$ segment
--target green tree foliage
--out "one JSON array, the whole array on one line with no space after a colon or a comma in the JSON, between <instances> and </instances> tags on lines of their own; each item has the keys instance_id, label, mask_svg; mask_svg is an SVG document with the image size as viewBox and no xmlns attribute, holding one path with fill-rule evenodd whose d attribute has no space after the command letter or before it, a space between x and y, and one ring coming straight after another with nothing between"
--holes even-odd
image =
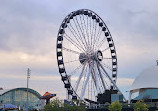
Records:
<instances>
[{"instance_id":1,"label":"green tree foliage","mask_svg":"<svg viewBox=\"0 0 158 111\"><path fill-rule=\"evenodd\" d=\"M43 111L62 111L62 110L61 106L64 104L57 98L55 99L54 100L50 102L50 104L45 105Z\"/></svg>"},{"instance_id":2,"label":"green tree foliage","mask_svg":"<svg viewBox=\"0 0 158 111\"><path fill-rule=\"evenodd\" d=\"M122 110L122 106L120 102L119 104L119 101L117 101L113 102L109 107L109 110L112 111L121 111Z\"/></svg>"},{"instance_id":3,"label":"green tree foliage","mask_svg":"<svg viewBox=\"0 0 158 111\"><path fill-rule=\"evenodd\" d=\"M106 91L102 94L98 94L97 98L97 102L101 104L105 104L106 102L111 103L111 94L117 94L118 91L116 90L104 90Z\"/></svg>"},{"instance_id":4,"label":"green tree foliage","mask_svg":"<svg viewBox=\"0 0 158 111\"><path fill-rule=\"evenodd\" d=\"M52 111L53 107L49 104L47 104L46 106L45 104L43 111Z\"/></svg>"},{"instance_id":5,"label":"green tree foliage","mask_svg":"<svg viewBox=\"0 0 158 111\"><path fill-rule=\"evenodd\" d=\"M149 111L148 108L148 104L147 106L143 100L140 100L136 102L134 106L134 111Z\"/></svg>"},{"instance_id":6,"label":"green tree foliage","mask_svg":"<svg viewBox=\"0 0 158 111\"><path fill-rule=\"evenodd\" d=\"M157 108L155 111L158 111L158 105Z\"/></svg>"},{"instance_id":7,"label":"green tree foliage","mask_svg":"<svg viewBox=\"0 0 158 111\"><path fill-rule=\"evenodd\" d=\"M83 106L78 106L73 103L70 105L62 103L59 99L54 99L56 100L51 101L51 103L46 105L45 106L43 110L44 111L86 111L86 108Z\"/></svg>"}]
</instances>

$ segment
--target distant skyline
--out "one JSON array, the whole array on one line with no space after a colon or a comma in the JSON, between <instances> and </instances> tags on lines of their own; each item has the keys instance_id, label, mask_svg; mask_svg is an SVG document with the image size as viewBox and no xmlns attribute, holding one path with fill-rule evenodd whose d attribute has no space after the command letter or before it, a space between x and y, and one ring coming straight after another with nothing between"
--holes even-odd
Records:
<instances>
[{"instance_id":1,"label":"distant skyline","mask_svg":"<svg viewBox=\"0 0 158 111\"><path fill-rule=\"evenodd\" d=\"M71 0L43 0L0 0L0 78L0 87L7 89L18 87L26 87L26 82L27 68L31 68L31 75L29 87L35 89L42 95L47 91L53 93L57 93L57 97L64 99L66 94L66 90L61 80L58 70L56 59L56 40L59 27L61 23L65 16L71 12L80 9L89 9L95 12L104 20L112 35L115 44L118 60L118 80L117 82L118 86L127 98L127 94L126 92L136 77L143 69L156 65L156 61L158 58L157 43L158 45L158 6L157 8L158 1L152 0L116 0L81 0L77 1Z\"/></svg>"}]
</instances>

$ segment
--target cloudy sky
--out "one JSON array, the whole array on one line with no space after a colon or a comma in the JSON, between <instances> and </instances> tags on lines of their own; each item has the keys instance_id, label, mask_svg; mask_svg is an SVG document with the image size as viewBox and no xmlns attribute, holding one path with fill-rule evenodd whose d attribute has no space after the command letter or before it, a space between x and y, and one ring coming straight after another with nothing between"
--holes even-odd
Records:
<instances>
[{"instance_id":1,"label":"cloudy sky","mask_svg":"<svg viewBox=\"0 0 158 111\"><path fill-rule=\"evenodd\" d=\"M60 25L65 16L71 12L76 10L85 8L90 9L97 13L104 21L107 25L112 35L114 40L118 58L118 79L117 83L120 88L127 97L127 93L125 91L129 90L129 88L133 81L140 72L144 69L151 66L156 65L156 61L158 58L158 53L157 49L158 41L158 6L157 8L158 1L154 0L86 0L27 0L0 0L0 87L7 89L18 87L26 87L26 73L28 66L31 70L31 77L29 87L30 87L38 91L42 94L47 91L57 94L61 99L65 98L65 92L64 86L60 78L58 71L56 59L56 43L57 33Z\"/></svg>"}]
</instances>

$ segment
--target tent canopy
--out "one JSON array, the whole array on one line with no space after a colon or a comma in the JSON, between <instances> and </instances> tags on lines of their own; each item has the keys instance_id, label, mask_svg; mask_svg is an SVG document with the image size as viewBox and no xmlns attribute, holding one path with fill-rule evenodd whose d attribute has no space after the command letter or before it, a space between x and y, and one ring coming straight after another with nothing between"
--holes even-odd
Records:
<instances>
[{"instance_id":1,"label":"tent canopy","mask_svg":"<svg viewBox=\"0 0 158 111\"><path fill-rule=\"evenodd\" d=\"M17 109L18 107L14 105L10 104L6 104L0 107L0 108L9 109Z\"/></svg>"}]
</instances>

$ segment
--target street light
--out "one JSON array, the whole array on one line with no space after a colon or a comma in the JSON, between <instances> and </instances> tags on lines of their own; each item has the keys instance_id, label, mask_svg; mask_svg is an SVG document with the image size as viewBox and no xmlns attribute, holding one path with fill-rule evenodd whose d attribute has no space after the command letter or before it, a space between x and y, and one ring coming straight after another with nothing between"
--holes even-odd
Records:
<instances>
[{"instance_id":1,"label":"street light","mask_svg":"<svg viewBox=\"0 0 158 111\"><path fill-rule=\"evenodd\" d=\"M28 87L30 75L31 74L30 71L31 71L28 67L27 72L27 102L26 107L26 111L28 111Z\"/></svg>"}]
</instances>

